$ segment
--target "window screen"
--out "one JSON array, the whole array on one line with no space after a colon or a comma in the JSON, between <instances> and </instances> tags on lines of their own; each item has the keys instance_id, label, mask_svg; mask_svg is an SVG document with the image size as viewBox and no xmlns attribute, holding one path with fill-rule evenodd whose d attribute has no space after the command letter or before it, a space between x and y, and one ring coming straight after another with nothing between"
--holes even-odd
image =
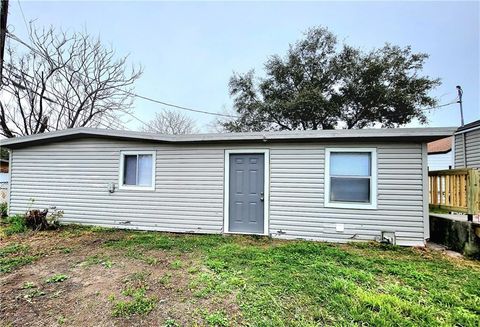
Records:
<instances>
[{"instance_id":1,"label":"window screen","mask_svg":"<svg viewBox=\"0 0 480 327\"><path fill-rule=\"evenodd\" d=\"M152 186L152 172L153 156L150 154L139 154L137 155L124 155L123 160L124 160L123 165L124 169L123 174L123 185L142 186Z\"/></svg>"},{"instance_id":2,"label":"window screen","mask_svg":"<svg viewBox=\"0 0 480 327\"><path fill-rule=\"evenodd\" d=\"M330 201L335 202L352 202L369 203L371 196L371 152L330 152Z\"/></svg>"}]
</instances>

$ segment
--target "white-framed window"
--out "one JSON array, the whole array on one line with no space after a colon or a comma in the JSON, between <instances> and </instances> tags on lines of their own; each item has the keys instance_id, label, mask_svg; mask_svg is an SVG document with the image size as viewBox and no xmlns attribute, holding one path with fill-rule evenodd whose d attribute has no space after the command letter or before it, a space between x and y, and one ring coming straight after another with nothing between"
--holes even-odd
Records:
<instances>
[{"instance_id":1,"label":"white-framed window","mask_svg":"<svg viewBox=\"0 0 480 327\"><path fill-rule=\"evenodd\" d=\"M325 207L332 207L362 209L376 209L377 205L377 157L375 148L326 148L325 153Z\"/></svg>"},{"instance_id":2,"label":"white-framed window","mask_svg":"<svg viewBox=\"0 0 480 327\"><path fill-rule=\"evenodd\" d=\"M119 185L119 189L144 190L155 190L155 151L121 151L120 158Z\"/></svg>"}]
</instances>

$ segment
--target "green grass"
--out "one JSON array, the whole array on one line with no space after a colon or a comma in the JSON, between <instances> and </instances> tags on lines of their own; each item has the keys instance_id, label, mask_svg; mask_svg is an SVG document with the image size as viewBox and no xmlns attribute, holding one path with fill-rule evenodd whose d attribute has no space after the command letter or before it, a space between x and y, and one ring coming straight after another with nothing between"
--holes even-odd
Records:
<instances>
[{"instance_id":1,"label":"green grass","mask_svg":"<svg viewBox=\"0 0 480 327\"><path fill-rule=\"evenodd\" d=\"M127 300L116 300L115 296L111 296L109 300L113 303L112 315L115 317L129 317L133 315L146 315L152 311L156 307L157 301L156 297L152 296L147 296L147 292L149 288L147 281L148 274L142 272L138 272L130 275L125 281L125 287L121 293Z\"/></svg>"},{"instance_id":2,"label":"green grass","mask_svg":"<svg viewBox=\"0 0 480 327\"><path fill-rule=\"evenodd\" d=\"M57 274L48 278L45 282L48 283L57 283L62 282L69 278L69 276L64 274Z\"/></svg>"},{"instance_id":3,"label":"green grass","mask_svg":"<svg viewBox=\"0 0 480 327\"><path fill-rule=\"evenodd\" d=\"M194 304L212 303L216 305L200 309L199 319L206 325L217 326L235 325L238 318L244 324L254 326L442 326L480 326L480 261L453 259L433 251L365 243L342 245L302 241L278 241L262 237L207 235L179 235L164 233L121 231L73 227L69 226L55 233L64 240L62 246L69 247L69 239L94 234L95 239L105 240L99 253L86 258L84 265L102 265L109 269L114 258L121 268L121 256L137 259L166 271L160 275L141 270L128 276L116 294L109 297L113 317L147 316L158 305L154 290L162 287L175 293L177 278L184 278L193 297L187 300ZM13 243L7 246L0 246L0 271L6 273L35 260L28 245ZM25 291L32 297L43 295L42 291L30 284L24 284ZM223 306L225 298L234 302L241 318L231 317L230 306ZM55 275L55 281L65 280L66 275ZM168 325L175 326L176 321L170 318ZM56 249L57 256L65 256Z\"/></svg>"},{"instance_id":4,"label":"green grass","mask_svg":"<svg viewBox=\"0 0 480 327\"><path fill-rule=\"evenodd\" d=\"M119 249L130 249L153 250L169 250L181 252L186 252L201 249L201 250L217 246L224 243L228 243L229 240L221 235L207 235L203 236L195 235L167 234L163 233L141 232L128 232L126 237L116 240L111 240L106 243L108 247Z\"/></svg>"},{"instance_id":5,"label":"green grass","mask_svg":"<svg viewBox=\"0 0 480 327\"><path fill-rule=\"evenodd\" d=\"M0 247L0 273L8 273L20 267L28 264L32 262L37 259L37 256L30 255L29 252L30 248L28 246L15 243L2 247Z\"/></svg>"},{"instance_id":6,"label":"green grass","mask_svg":"<svg viewBox=\"0 0 480 327\"><path fill-rule=\"evenodd\" d=\"M80 266L87 267L93 266L96 265L100 265L107 269L112 268L113 264L114 264L108 256L100 255L94 255L86 257L86 260L81 263Z\"/></svg>"},{"instance_id":7,"label":"green grass","mask_svg":"<svg viewBox=\"0 0 480 327\"><path fill-rule=\"evenodd\" d=\"M2 230L7 235L11 235L26 232L28 229L26 225L25 218L23 215L12 215L14 216L9 216L5 218L6 227Z\"/></svg>"},{"instance_id":8,"label":"green grass","mask_svg":"<svg viewBox=\"0 0 480 327\"><path fill-rule=\"evenodd\" d=\"M27 289L34 288L36 287L35 283L31 282L25 282L22 287L22 289Z\"/></svg>"},{"instance_id":9,"label":"green grass","mask_svg":"<svg viewBox=\"0 0 480 327\"><path fill-rule=\"evenodd\" d=\"M341 245L302 241L276 242L266 238L181 235L135 232L123 239L109 242L106 246L129 250L165 250L175 252L196 252L204 271L185 267L192 276L189 286L196 297L204 298L234 294L242 312L243 319L254 326L303 326L326 325L355 326L362 325L391 326L439 326L443 325L480 326L480 265L473 261L455 261L436 253L407 248L361 243ZM177 269L183 266L175 262L170 268Z\"/></svg>"},{"instance_id":10,"label":"green grass","mask_svg":"<svg viewBox=\"0 0 480 327\"><path fill-rule=\"evenodd\" d=\"M445 325L479 326L480 321L480 270L458 266L440 257L427 258L415 250L375 245L341 246L310 242L291 242L274 247L244 246L240 244L231 244L218 247L208 251L206 264L219 280L212 285L216 288L224 282L238 292L238 299L246 319L259 326L298 325L341 325L422 326Z\"/></svg>"},{"instance_id":11,"label":"green grass","mask_svg":"<svg viewBox=\"0 0 480 327\"><path fill-rule=\"evenodd\" d=\"M226 327L230 326L230 324L226 314L224 312L218 311L211 313L207 311L203 313L204 319L208 326L222 327Z\"/></svg>"}]
</instances>

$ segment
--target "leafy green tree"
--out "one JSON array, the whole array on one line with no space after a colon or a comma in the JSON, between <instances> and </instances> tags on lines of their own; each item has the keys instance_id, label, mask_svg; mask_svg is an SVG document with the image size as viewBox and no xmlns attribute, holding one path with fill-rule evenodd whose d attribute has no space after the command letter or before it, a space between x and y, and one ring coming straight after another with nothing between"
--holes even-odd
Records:
<instances>
[{"instance_id":1,"label":"leafy green tree","mask_svg":"<svg viewBox=\"0 0 480 327\"><path fill-rule=\"evenodd\" d=\"M9 153L7 149L5 148L0 148L0 159L4 159L8 160L9 158Z\"/></svg>"},{"instance_id":2,"label":"leafy green tree","mask_svg":"<svg viewBox=\"0 0 480 327\"><path fill-rule=\"evenodd\" d=\"M285 57L275 55L269 58L265 64L265 77L257 78L253 70L243 74L234 74L229 82L230 93L234 101L234 107L239 119L218 122L226 131L298 130L344 128L362 128L377 125L384 127L394 127L404 125L416 119L425 124L427 119L422 109L436 105L438 100L428 95L430 91L440 84L440 80L420 75L428 55L421 53L413 53L410 47L403 48L387 44L381 48L366 52L348 45L339 46L335 35L322 26L306 31L304 38L290 47Z\"/></svg>"}]
</instances>

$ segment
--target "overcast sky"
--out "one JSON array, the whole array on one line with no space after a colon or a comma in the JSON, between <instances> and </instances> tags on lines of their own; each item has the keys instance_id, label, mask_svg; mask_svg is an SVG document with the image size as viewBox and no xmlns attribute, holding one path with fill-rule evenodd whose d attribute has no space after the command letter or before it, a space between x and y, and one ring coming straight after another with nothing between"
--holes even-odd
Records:
<instances>
[{"instance_id":1,"label":"overcast sky","mask_svg":"<svg viewBox=\"0 0 480 327\"><path fill-rule=\"evenodd\" d=\"M456 96L455 86L459 84L463 87L465 118L467 122L480 119L479 16L479 2L303 2L288 3L284 2L191 2L168 3L160 2L52 2L20 1L27 21L35 19L36 26L51 25L71 31L86 29L89 33L100 36L103 42L114 47L119 54L130 54L131 62L142 64L146 71L135 87L137 93L175 104L216 112L232 106L228 91L228 81L234 71L242 73L254 67L261 75L266 58L273 54L285 54L289 44L295 42L307 28L323 24L345 42L368 50L382 45L386 42L402 46L411 45L414 51L431 54L424 71L427 75L441 78L443 84L432 93L439 98L441 104L451 102ZM452 126L460 123L458 105L453 105L429 113L430 126ZM26 28L17 1L10 0L9 28L20 38L27 39ZM135 114L143 120L150 120L162 106L137 99L135 103ZM212 117L199 114L190 114L205 132ZM136 130L139 126L139 122L131 121L129 127Z\"/></svg>"}]
</instances>

